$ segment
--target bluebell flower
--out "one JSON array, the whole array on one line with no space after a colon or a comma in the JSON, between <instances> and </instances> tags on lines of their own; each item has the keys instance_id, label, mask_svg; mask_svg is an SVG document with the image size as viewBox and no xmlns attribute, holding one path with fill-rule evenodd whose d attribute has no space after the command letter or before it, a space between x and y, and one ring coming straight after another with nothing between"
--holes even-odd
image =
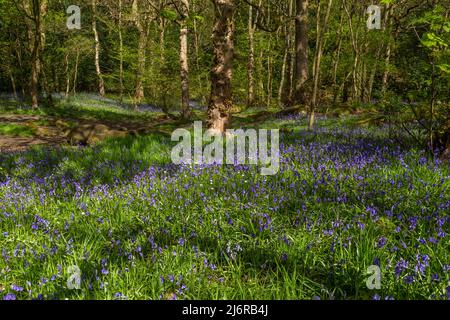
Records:
<instances>
[{"instance_id":1,"label":"bluebell flower","mask_svg":"<svg viewBox=\"0 0 450 320\"><path fill-rule=\"evenodd\" d=\"M21 287L15 284L14 283L11 287L12 290L18 292L19 292L23 291L23 287Z\"/></svg>"},{"instance_id":2,"label":"bluebell flower","mask_svg":"<svg viewBox=\"0 0 450 320\"><path fill-rule=\"evenodd\" d=\"M384 237L381 237L378 239L377 248L382 248L386 245L387 241L388 240Z\"/></svg>"},{"instance_id":3,"label":"bluebell flower","mask_svg":"<svg viewBox=\"0 0 450 320\"><path fill-rule=\"evenodd\" d=\"M3 300L16 300L16 295L11 293L6 294L4 297L3 295Z\"/></svg>"},{"instance_id":4,"label":"bluebell flower","mask_svg":"<svg viewBox=\"0 0 450 320\"><path fill-rule=\"evenodd\" d=\"M401 273L408 268L409 263L402 258L401 258L397 264L396 265L395 270L395 274L397 278L400 277Z\"/></svg>"},{"instance_id":5,"label":"bluebell flower","mask_svg":"<svg viewBox=\"0 0 450 320\"><path fill-rule=\"evenodd\" d=\"M404 282L407 284L412 284L414 281L414 276L410 275L409 275L404 278Z\"/></svg>"}]
</instances>

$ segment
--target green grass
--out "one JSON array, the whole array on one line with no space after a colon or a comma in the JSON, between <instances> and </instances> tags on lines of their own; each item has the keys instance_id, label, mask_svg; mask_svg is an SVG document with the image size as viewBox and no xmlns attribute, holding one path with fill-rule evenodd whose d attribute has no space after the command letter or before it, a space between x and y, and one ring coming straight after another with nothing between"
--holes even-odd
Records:
<instances>
[{"instance_id":1,"label":"green grass","mask_svg":"<svg viewBox=\"0 0 450 320\"><path fill-rule=\"evenodd\" d=\"M0 296L13 292L20 300L41 297L45 299L170 299L175 293L178 299L331 299L370 299L376 294L397 299L445 299L449 279L450 249L448 210L450 202L450 170L447 164L436 162L420 150L389 140L383 128L355 129L353 118L319 120L319 131L312 133L305 131L305 119L278 120L269 119L257 125L267 128L289 128L293 130L281 136L283 159L280 173L264 178L256 167L210 166L182 167L171 165L170 152L174 144L169 137L155 134L133 138L110 139L92 148L50 148L36 147L28 152L0 155L0 271ZM380 290L368 290L366 269L378 260L382 271L382 286ZM80 291L67 289L68 267L78 265L83 275ZM422 273L416 270L419 253L429 259ZM408 266L397 276L395 270L401 259L408 261ZM15 292L11 285L23 287L23 291ZM252 122L251 117L242 116L242 121ZM414 282L408 284L406 279L414 275ZM430 279L436 273L440 281ZM387 243L379 246L382 238Z\"/></svg>"},{"instance_id":2,"label":"green grass","mask_svg":"<svg viewBox=\"0 0 450 320\"><path fill-rule=\"evenodd\" d=\"M112 104L113 99L103 99L93 95L80 93L66 98L54 99L54 105L49 106L43 103L39 109L34 110L25 103L21 103L13 101L0 100L0 114L14 114L27 115L48 116L67 119L90 120L99 120L116 122L125 121L147 121L164 114L160 113L150 112L135 112L130 104L125 104L121 107L118 103Z\"/></svg>"},{"instance_id":3,"label":"green grass","mask_svg":"<svg viewBox=\"0 0 450 320\"><path fill-rule=\"evenodd\" d=\"M30 127L28 126L15 124L7 123L1 123L0 121L0 135L4 135L18 137L31 137L35 134L34 130Z\"/></svg>"}]
</instances>

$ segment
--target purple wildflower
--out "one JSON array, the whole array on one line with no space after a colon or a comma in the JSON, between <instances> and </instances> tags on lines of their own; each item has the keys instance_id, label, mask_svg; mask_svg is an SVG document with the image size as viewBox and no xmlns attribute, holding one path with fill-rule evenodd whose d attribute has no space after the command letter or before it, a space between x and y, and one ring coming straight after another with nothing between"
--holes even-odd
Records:
<instances>
[{"instance_id":1,"label":"purple wildflower","mask_svg":"<svg viewBox=\"0 0 450 320\"><path fill-rule=\"evenodd\" d=\"M16 300L16 295L11 293L6 294L3 298L3 300Z\"/></svg>"},{"instance_id":2,"label":"purple wildflower","mask_svg":"<svg viewBox=\"0 0 450 320\"><path fill-rule=\"evenodd\" d=\"M14 283L11 287L12 290L16 292L20 292L23 291L23 287L21 287L15 284Z\"/></svg>"}]
</instances>

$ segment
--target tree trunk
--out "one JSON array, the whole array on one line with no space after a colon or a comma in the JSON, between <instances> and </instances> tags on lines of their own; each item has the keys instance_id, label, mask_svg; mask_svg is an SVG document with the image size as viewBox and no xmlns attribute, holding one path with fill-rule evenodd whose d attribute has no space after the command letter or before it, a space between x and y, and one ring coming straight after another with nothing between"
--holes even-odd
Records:
<instances>
[{"instance_id":1,"label":"tree trunk","mask_svg":"<svg viewBox=\"0 0 450 320\"><path fill-rule=\"evenodd\" d=\"M258 63L258 101L264 101L266 98L266 92L264 84L264 80L265 70L263 65L264 57L264 50L260 50L259 58Z\"/></svg>"},{"instance_id":2,"label":"tree trunk","mask_svg":"<svg viewBox=\"0 0 450 320\"><path fill-rule=\"evenodd\" d=\"M314 62L313 87L313 92L312 101L309 112L309 130L312 130L314 128L315 120L315 109L317 106L318 92L319 88L320 74L321 61L323 52L324 43L325 39L324 39L327 28L333 2L333 0L329 0L323 24L321 28L320 5L320 0L318 4L317 21L317 33L316 50Z\"/></svg>"},{"instance_id":3,"label":"tree trunk","mask_svg":"<svg viewBox=\"0 0 450 320\"><path fill-rule=\"evenodd\" d=\"M32 109L36 109L39 107L38 96L38 92L39 72L39 59L37 55L37 53L35 49L33 49L32 58L32 62L31 83L31 95Z\"/></svg>"},{"instance_id":4,"label":"tree trunk","mask_svg":"<svg viewBox=\"0 0 450 320\"><path fill-rule=\"evenodd\" d=\"M30 42L31 58L31 83L30 88L32 108L36 110L39 106L38 96L39 94L39 79L41 68L41 56L44 38L43 25L42 21L47 11L47 0L34 0L31 5L28 1L24 1L23 7L31 21L26 20L27 29Z\"/></svg>"},{"instance_id":5,"label":"tree trunk","mask_svg":"<svg viewBox=\"0 0 450 320\"><path fill-rule=\"evenodd\" d=\"M135 98L135 107L139 106L144 98L145 97L143 83L143 79L146 62L146 50L147 38L145 32L140 32L139 38L138 51L138 64L136 77L137 77L136 81Z\"/></svg>"},{"instance_id":6,"label":"tree trunk","mask_svg":"<svg viewBox=\"0 0 450 320\"><path fill-rule=\"evenodd\" d=\"M73 87L73 94L77 93L76 92L77 81L78 73L79 61L80 51L77 49L75 64L74 74Z\"/></svg>"},{"instance_id":7,"label":"tree trunk","mask_svg":"<svg viewBox=\"0 0 450 320\"><path fill-rule=\"evenodd\" d=\"M289 106L289 93L291 85L291 69L290 65L292 61L291 50L292 45L291 40L291 23L284 25L285 46L285 50L283 58L283 62L282 66L281 75L280 85L278 93L278 99L281 106ZM293 0L289 0L289 6L288 10L289 12L289 16L292 16L293 10Z\"/></svg>"},{"instance_id":8,"label":"tree trunk","mask_svg":"<svg viewBox=\"0 0 450 320\"><path fill-rule=\"evenodd\" d=\"M190 113L189 102L190 98L189 93L189 73L188 50L188 28L186 19L188 18L189 12L189 0L182 0L182 18L180 32L180 55L181 77L181 102L182 118L186 119L190 118Z\"/></svg>"},{"instance_id":9,"label":"tree trunk","mask_svg":"<svg viewBox=\"0 0 450 320\"><path fill-rule=\"evenodd\" d=\"M232 64L234 56L234 33L235 31L234 18L235 5L234 0L213 0L215 15L215 23L212 36L213 43L214 59L213 67L211 71L211 94L208 109L208 118L207 123L212 132L218 134L224 134L230 122L230 114L232 106Z\"/></svg>"},{"instance_id":10,"label":"tree trunk","mask_svg":"<svg viewBox=\"0 0 450 320\"><path fill-rule=\"evenodd\" d=\"M255 104L255 38L254 38L256 30L256 24L259 17L259 11L254 15L254 11L252 6L249 6L248 32L249 38L249 53L247 69L248 75L248 88L247 103L247 107L253 107ZM263 0L259 0L259 8L261 5Z\"/></svg>"},{"instance_id":11,"label":"tree trunk","mask_svg":"<svg viewBox=\"0 0 450 320\"><path fill-rule=\"evenodd\" d=\"M22 57L21 51L22 51L20 47L21 47L18 40L16 40L15 45L15 51L16 53L19 70L23 70L23 66ZM22 100L25 99L26 94L25 91L24 85L25 81L24 77L22 73L19 73L18 78L20 87L21 97ZM16 35L16 39L18 39L18 35Z\"/></svg>"},{"instance_id":12,"label":"tree trunk","mask_svg":"<svg viewBox=\"0 0 450 320\"><path fill-rule=\"evenodd\" d=\"M200 64L200 33L198 32L197 23L197 19L194 18L193 21L194 41L195 58L196 66L196 71L197 75L196 80L198 87L202 87L202 79L200 69L201 69ZM192 8L193 12L196 12L195 1L192 4ZM202 100L203 102L203 97Z\"/></svg>"},{"instance_id":13,"label":"tree trunk","mask_svg":"<svg viewBox=\"0 0 450 320\"><path fill-rule=\"evenodd\" d=\"M70 89L70 82L69 65L69 52L66 52L65 57L65 65L66 83L66 88L65 93L66 99L69 95Z\"/></svg>"},{"instance_id":14,"label":"tree trunk","mask_svg":"<svg viewBox=\"0 0 450 320\"><path fill-rule=\"evenodd\" d=\"M12 71L10 67L8 65L8 71L10 78L13 91L14 98L17 102L18 99L16 86L16 82Z\"/></svg>"},{"instance_id":15,"label":"tree trunk","mask_svg":"<svg viewBox=\"0 0 450 320\"><path fill-rule=\"evenodd\" d=\"M353 27L353 23L352 14L348 8L344 0L343 5L348 18L350 34L351 43L353 48L354 53L354 57L352 71L352 99L356 98L360 96L359 91L360 87L359 82L358 70L360 63L361 51L358 42L359 37L358 36L358 30L354 31ZM348 101L348 91L344 94L346 95L345 100ZM346 91L349 88L344 87Z\"/></svg>"},{"instance_id":16,"label":"tree trunk","mask_svg":"<svg viewBox=\"0 0 450 320\"><path fill-rule=\"evenodd\" d=\"M307 81L309 76L308 71L308 14L309 0L296 0L296 68L295 91L295 99L298 104L307 104L307 96L305 84Z\"/></svg>"},{"instance_id":17,"label":"tree trunk","mask_svg":"<svg viewBox=\"0 0 450 320\"><path fill-rule=\"evenodd\" d=\"M381 90L383 99L385 98L387 89L389 74L389 65L391 57L392 47L392 40L393 39L389 38L386 48L384 66L384 70L382 79L382 83ZM392 22L393 7L392 5L388 5L388 7L386 15L386 25L387 25L391 26Z\"/></svg>"},{"instance_id":18,"label":"tree trunk","mask_svg":"<svg viewBox=\"0 0 450 320\"><path fill-rule=\"evenodd\" d=\"M339 93L340 89L339 91L340 86L337 83L337 74L340 60L342 44L342 33L343 29L344 13L342 12L341 14L338 32L337 37L338 37L337 44L337 48L333 56L333 104L335 104L337 100ZM341 12L342 10L343 9L341 5Z\"/></svg>"},{"instance_id":19,"label":"tree trunk","mask_svg":"<svg viewBox=\"0 0 450 320\"><path fill-rule=\"evenodd\" d=\"M123 82L124 78L123 57L123 45L122 24L122 0L119 0L119 6L118 21L119 41L119 58L120 62L119 70L119 83L120 89L119 87L120 97L120 104L124 103L123 102L123 96L124 86Z\"/></svg>"},{"instance_id":20,"label":"tree trunk","mask_svg":"<svg viewBox=\"0 0 450 320\"><path fill-rule=\"evenodd\" d=\"M255 58L254 37L255 29L253 19L253 7L249 5L249 18L248 22L249 46L248 69L247 67L248 77L248 88L247 107L253 107L255 100L255 81L254 76L255 62Z\"/></svg>"},{"instance_id":21,"label":"tree trunk","mask_svg":"<svg viewBox=\"0 0 450 320\"><path fill-rule=\"evenodd\" d=\"M104 97L105 93L104 82L100 67L100 43L97 29L96 20L96 13L97 7L96 0L92 0L91 5L92 3L92 10L93 14L92 21L92 29L94 34L95 48L95 66L98 79L99 91L100 96Z\"/></svg>"},{"instance_id":22,"label":"tree trunk","mask_svg":"<svg viewBox=\"0 0 450 320\"><path fill-rule=\"evenodd\" d=\"M135 108L137 110L142 101L144 97L143 77L144 75L146 63L146 51L148 35L148 29L146 25L142 23L139 11L138 0L133 1L132 9L133 19L137 28L139 33L138 56L138 62L136 78L136 84L134 100Z\"/></svg>"},{"instance_id":23,"label":"tree trunk","mask_svg":"<svg viewBox=\"0 0 450 320\"><path fill-rule=\"evenodd\" d=\"M165 62L165 36L166 26L165 19L162 17L161 16L159 23L159 30L160 28L159 36L160 52L160 56L161 64L164 64Z\"/></svg>"}]
</instances>

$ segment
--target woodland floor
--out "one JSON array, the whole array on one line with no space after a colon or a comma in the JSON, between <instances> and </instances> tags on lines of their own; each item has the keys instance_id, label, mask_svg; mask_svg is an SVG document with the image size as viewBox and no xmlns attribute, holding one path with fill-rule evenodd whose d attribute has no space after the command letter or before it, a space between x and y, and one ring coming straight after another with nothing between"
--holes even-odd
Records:
<instances>
[{"instance_id":1,"label":"woodland floor","mask_svg":"<svg viewBox=\"0 0 450 320\"><path fill-rule=\"evenodd\" d=\"M284 114L278 110L252 109L233 114L232 128L280 129L280 169L275 176L261 176L259 166L243 165L174 165L170 157L175 143L169 137L176 128L192 128L192 122L204 120L205 110L195 110L191 121L185 122L156 110L137 112L115 106L101 99L79 96L36 111L10 102L0 103L0 267L0 298L5 299L196 299L450 299L450 166L421 148L399 130L380 122L380 116L371 112L335 116L318 115L316 131L308 131L305 114ZM98 136L95 144L80 148L67 142L67 133L79 130L93 131ZM381 289L371 290L367 285L368 269L378 265L381 275ZM71 290L67 285L72 266L78 266L81 273L81 290Z\"/></svg>"}]
</instances>

